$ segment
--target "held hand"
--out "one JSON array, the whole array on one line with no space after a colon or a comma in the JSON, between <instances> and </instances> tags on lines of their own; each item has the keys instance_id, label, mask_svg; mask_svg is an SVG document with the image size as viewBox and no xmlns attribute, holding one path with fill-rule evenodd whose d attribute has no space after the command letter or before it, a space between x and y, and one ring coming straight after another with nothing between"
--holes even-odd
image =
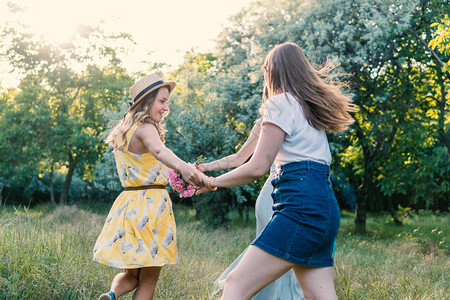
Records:
<instances>
[{"instance_id":1,"label":"held hand","mask_svg":"<svg viewBox=\"0 0 450 300\"><path fill-rule=\"evenodd\" d=\"M205 164L195 164L195 166L197 169L198 170L201 172L203 172L208 171L206 167L205 169Z\"/></svg>"},{"instance_id":2,"label":"held hand","mask_svg":"<svg viewBox=\"0 0 450 300\"><path fill-rule=\"evenodd\" d=\"M195 192L195 196L196 194L197 196L201 194L206 193L211 191L208 187L204 186L203 187Z\"/></svg>"},{"instance_id":3,"label":"held hand","mask_svg":"<svg viewBox=\"0 0 450 300\"><path fill-rule=\"evenodd\" d=\"M199 188L203 187L203 180L202 175L205 176L204 174L199 171L191 164L185 164L185 165L181 170L180 168L180 172L185 181L195 189L199 189Z\"/></svg>"},{"instance_id":4,"label":"held hand","mask_svg":"<svg viewBox=\"0 0 450 300\"><path fill-rule=\"evenodd\" d=\"M208 192L212 191L216 191L218 189L216 188L211 189L209 178L209 177L203 174L202 173L202 177L204 186L196 192L196 195L199 195Z\"/></svg>"}]
</instances>

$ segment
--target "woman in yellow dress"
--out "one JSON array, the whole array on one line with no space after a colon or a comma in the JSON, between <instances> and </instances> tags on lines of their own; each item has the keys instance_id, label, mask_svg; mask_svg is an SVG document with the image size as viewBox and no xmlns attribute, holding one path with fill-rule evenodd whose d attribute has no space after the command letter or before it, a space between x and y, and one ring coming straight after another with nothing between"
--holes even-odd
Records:
<instances>
[{"instance_id":1,"label":"woman in yellow dress","mask_svg":"<svg viewBox=\"0 0 450 300\"><path fill-rule=\"evenodd\" d=\"M170 197L164 186L168 183L169 167L180 173L187 182L195 188L202 185L200 173L194 166L183 161L164 145L164 130L161 123L169 111L168 103L170 93L175 86L175 82L164 82L156 73L139 79L130 89L130 95L134 102L122 120L111 132L105 141L113 147L118 174L124 190L116 199L107 217L103 228L93 249L93 257L95 261L112 267L124 269L122 273L115 276L109 292L100 296L99 300L113 300L135 289L133 299L152 299L162 266L175 264L177 260L176 228Z\"/></svg>"}]
</instances>

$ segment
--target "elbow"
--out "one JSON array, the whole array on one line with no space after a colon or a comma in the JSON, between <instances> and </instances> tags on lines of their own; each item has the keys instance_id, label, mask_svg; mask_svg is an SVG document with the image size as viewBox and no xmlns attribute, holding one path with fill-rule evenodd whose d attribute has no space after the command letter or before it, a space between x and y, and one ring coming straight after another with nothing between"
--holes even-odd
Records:
<instances>
[{"instance_id":1,"label":"elbow","mask_svg":"<svg viewBox=\"0 0 450 300\"><path fill-rule=\"evenodd\" d=\"M231 163L231 167L236 167L241 165L245 163L246 160L240 152L234 154L230 161Z\"/></svg>"},{"instance_id":2,"label":"elbow","mask_svg":"<svg viewBox=\"0 0 450 300\"><path fill-rule=\"evenodd\" d=\"M257 166L253 168L252 167L250 176L254 178L254 180L256 180L264 176L267 172L268 171L267 168L261 166Z\"/></svg>"}]
</instances>

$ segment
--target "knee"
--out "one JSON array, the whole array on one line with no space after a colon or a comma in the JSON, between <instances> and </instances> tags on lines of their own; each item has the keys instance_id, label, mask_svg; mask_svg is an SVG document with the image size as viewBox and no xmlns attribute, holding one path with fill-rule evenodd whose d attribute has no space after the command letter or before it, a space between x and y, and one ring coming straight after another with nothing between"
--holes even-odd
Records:
<instances>
[{"instance_id":1,"label":"knee","mask_svg":"<svg viewBox=\"0 0 450 300\"><path fill-rule=\"evenodd\" d=\"M249 299L252 297L249 295L247 295L245 289L239 284L240 282L238 277L233 271L226 277L224 290L222 299L234 299L232 300L241 299Z\"/></svg>"},{"instance_id":2,"label":"knee","mask_svg":"<svg viewBox=\"0 0 450 300\"><path fill-rule=\"evenodd\" d=\"M138 281L139 279L139 269L126 269L124 273L129 277L132 279L134 279Z\"/></svg>"},{"instance_id":3,"label":"knee","mask_svg":"<svg viewBox=\"0 0 450 300\"><path fill-rule=\"evenodd\" d=\"M225 288L229 290L239 290L239 279L236 273L232 271L227 276L225 282Z\"/></svg>"},{"instance_id":4,"label":"knee","mask_svg":"<svg viewBox=\"0 0 450 300\"><path fill-rule=\"evenodd\" d=\"M236 282L236 277L234 273L235 272L230 272L227 276L225 282L225 286L229 287L230 286L234 285L235 280Z\"/></svg>"}]
</instances>

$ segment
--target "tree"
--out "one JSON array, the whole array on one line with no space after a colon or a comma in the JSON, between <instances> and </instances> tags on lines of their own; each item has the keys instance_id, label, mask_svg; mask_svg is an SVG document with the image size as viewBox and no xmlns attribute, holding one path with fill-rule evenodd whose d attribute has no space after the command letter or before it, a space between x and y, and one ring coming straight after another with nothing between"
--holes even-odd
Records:
<instances>
[{"instance_id":1,"label":"tree","mask_svg":"<svg viewBox=\"0 0 450 300\"><path fill-rule=\"evenodd\" d=\"M60 195L59 204L65 204L73 175L76 169L87 179L91 175L93 166L100 158L106 146L102 141L101 134L107 124L101 113L104 109L115 108L125 95L125 91L130 85L131 79L123 67L116 53L121 50L107 46L113 40L130 40L128 35L107 35L100 28L82 27L78 37L68 44L57 47L35 39L31 34L22 32L15 28L8 27L3 30L1 47L3 59L7 61L15 71L24 76L14 97L6 100L5 105L10 114L3 114L4 128L12 127L16 132L9 128L4 136L11 144L7 146L2 145L0 151L5 153L3 147L17 148L22 147L23 156L32 158L29 162L8 168L17 177L26 177L31 174L20 169L26 166L42 172L50 172L51 181L55 167L62 172L66 171L65 183Z\"/></svg>"},{"instance_id":2,"label":"tree","mask_svg":"<svg viewBox=\"0 0 450 300\"><path fill-rule=\"evenodd\" d=\"M434 57L436 57L437 65L442 68L442 73L444 73L449 80L450 76L449 74L450 70L450 62L449 58L450 54L450 20L447 13L441 21L441 23L435 23L431 24L431 28L437 26L436 35L434 38L429 41L428 46L431 48L430 51L434 51L438 46L440 53L446 55L447 62L443 62L435 52ZM445 100L448 93L447 93L443 83L444 79L440 79L439 83L441 88L441 99L439 102L439 128L440 134L450 156L450 129L445 130L445 117L448 111Z\"/></svg>"},{"instance_id":3,"label":"tree","mask_svg":"<svg viewBox=\"0 0 450 300\"><path fill-rule=\"evenodd\" d=\"M236 16L233 25L224 32L219 41L219 59L223 64L229 78L237 77L240 82L252 82L252 76L261 64L263 55L279 42L292 41L302 46L310 59L317 64L336 57L341 67L339 71L350 75L351 93L359 111L355 115L356 122L347 133L329 136L334 158L333 169L357 188L357 204L355 224L364 230L367 210L394 210L397 204L418 205L434 207L448 203L448 170L441 173L432 171L429 162L439 160L431 153L442 153L439 149L442 141L445 145L446 127L449 121L446 114L448 81L439 66L440 57L426 45L431 38L429 31L430 24L448 11L450 6L445 0L425 1L413 1L324 0L315 2L305 1L288 1L279 3L276 7L267 2L259 2ZM244 90L239 102L246 103L255 98L255 92ZM418 178L426 178L426 184L417 186L414 178L407 178L410 173L418 174ZM426 191L426 185L436 187Z\"/></svg>"},{"instance_id":4,"label":"tree","mask_svg":"<svg viewBox=\"0 0 450 300\"><path fill-rule=\"evenodd\" d=\"M177 81L177 86L171 97L171 112L167 119L167 144L181 159L194 163L199 155L206 156L209 161L217 159L235 152L239 145L239 134L245 135L243 128L239 128L238 116L239 99L220 97L224 91L224 87L232 89L230 82L223 82L230 79L221 74L220 66L216 57L210 53L196 53L192 51L186 54L184 63L171 75L171 80ZM225 189L219 193L201 196L199 200L194 202L198 216L211 225L220 225L226 222L226 214L231 206L245 202L248 198L243 195L255 194L255 186L248 186Z\"/></svg>"}]
</instances>

